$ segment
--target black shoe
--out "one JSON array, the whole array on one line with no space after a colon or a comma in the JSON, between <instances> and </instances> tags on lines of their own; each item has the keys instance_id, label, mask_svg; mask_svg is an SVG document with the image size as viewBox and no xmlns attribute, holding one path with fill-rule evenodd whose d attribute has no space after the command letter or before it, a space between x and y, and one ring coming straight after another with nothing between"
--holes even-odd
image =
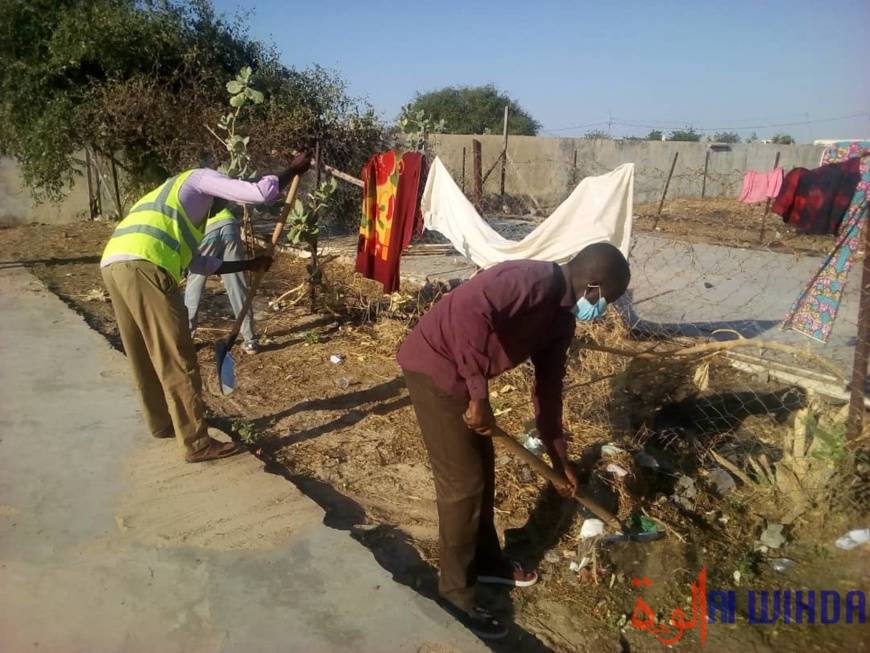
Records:
<instances>
[{"instance_id":1,"label":"black shoe","mask_svg":"<svg viewBox=\"0 0 870 653\"><path fill-rule=\"evenodd\" d=\"M454 615L459 622L478 637L484 640L499 640L505 637L509 633L507 625L498 620L494 615L479 607L473 607L470 611L466 611L444 600L442 604L450 613Z\"/></svg>"}]
</instances>

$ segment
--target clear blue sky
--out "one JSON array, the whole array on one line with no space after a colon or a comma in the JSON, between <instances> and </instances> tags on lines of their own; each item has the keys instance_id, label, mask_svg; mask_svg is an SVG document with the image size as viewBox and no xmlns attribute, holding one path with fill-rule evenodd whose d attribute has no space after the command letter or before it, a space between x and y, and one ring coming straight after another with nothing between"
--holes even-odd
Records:
<instances>
[{"instance_id":1,"label":"clear blue sky","mask_svg":"<svg viewBox=\"0 0 870 653\"><path fill-rule=\"evenodd\" d=\"M301 69L313 63L337 70L349 83L352 94L365 97L390 122L417 91L433 90L448 85L494 84L511 95L544 126L544 134L578 136L590 129L610 129L613 136L644 135L653 127L668 129L689 124L699 128L733 128L745 137L754 129L761 138L780 132L791 133L800 143L811 139L870 137L870 1L866 0L716 0L606 0L595 2L572 0L397 2L250 0L213 0L218 11L255 10L249 21L253 37L276 42L285 63ZM820 122L856 113L864 116Z\"/></svg>"}]
</instances>

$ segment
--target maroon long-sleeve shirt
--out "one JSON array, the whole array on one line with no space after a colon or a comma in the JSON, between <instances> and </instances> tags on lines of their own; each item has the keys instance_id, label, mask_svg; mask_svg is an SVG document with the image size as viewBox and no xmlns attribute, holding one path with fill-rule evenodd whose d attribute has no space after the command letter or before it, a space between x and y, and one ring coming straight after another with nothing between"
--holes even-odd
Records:
<instances>
[{"instance_id":1,"label":"maroon long-sleeve shirt","mask_svg":"<svg viewBox=\"0 0 870 653\"><path fill-rule=\"evenodd\" d=\"M396 358L403 369L428 375L438 387L455 396L483 399L488 397L488 380L531 359L535 369L535 380L532 390L538 430L549 451L564 455L562 424L562 384L566 369L567 351L575 331L575 318L570 310L576 300L567 269L554 263L537 261L508 261L492 267L454 289L425 314L400 347Z\"/></svg>"}]
</instances>

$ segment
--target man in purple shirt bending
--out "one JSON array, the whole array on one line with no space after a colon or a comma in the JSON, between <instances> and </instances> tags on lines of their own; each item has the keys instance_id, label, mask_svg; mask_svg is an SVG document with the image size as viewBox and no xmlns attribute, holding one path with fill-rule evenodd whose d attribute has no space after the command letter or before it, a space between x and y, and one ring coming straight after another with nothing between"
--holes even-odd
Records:
<instances>
[{"instance_id":1,"label":"man in purple shirt bending","mask_svg":"<svg viewBox=\"0 0 870 653\"><path fill-rule=\"evenodd\" d=\"M609 243L596 243L585 248L566 265L537 261L508 261L492 267L454 289L423 316L397 353L429 456L435 482L439 517L440 567L439 593L462 622L483 639L499 639L507 634L507 627L475 603L476 582L493 583L522 587L536 583L537 575L503 556L494 524L494 451L490 431L495 422L489 401L488 380L530 359L536 372L532 392L538 430L556 470L563 472L569 483L557 490L566 497L572 495L578 480L568 460L562 425L562 388L568 349L574 334L575 320L595 320L606 307L624 294L630 281L629 265L620 251Z\"/></svg>"}]
</instances>

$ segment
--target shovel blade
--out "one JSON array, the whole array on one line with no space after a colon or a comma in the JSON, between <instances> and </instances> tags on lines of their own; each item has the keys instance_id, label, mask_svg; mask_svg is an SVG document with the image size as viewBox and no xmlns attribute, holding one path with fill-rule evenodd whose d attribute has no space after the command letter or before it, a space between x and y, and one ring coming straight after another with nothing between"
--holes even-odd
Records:
<instances>
[{"instance_id":1,"label":"shovel blade","mask_svg":"<svg viewBox=\"0 0 870 653\"><path fill-rule=\"evenodd\" d=\"M231 353L230 349L225 342L219 342L216 347L215 354L218 375L222 394L226 396L232 393L235 388L235 362Z\"/></svg>"}]
</instances>

